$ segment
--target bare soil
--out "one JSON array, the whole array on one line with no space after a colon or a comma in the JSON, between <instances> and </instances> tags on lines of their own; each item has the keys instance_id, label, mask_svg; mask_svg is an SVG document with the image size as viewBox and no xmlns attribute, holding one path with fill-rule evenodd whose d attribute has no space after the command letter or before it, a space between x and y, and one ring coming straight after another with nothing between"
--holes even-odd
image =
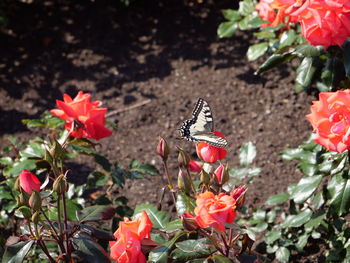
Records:
<instances>
[{"instance_id":1,"label":"bare soil","mask_svg":"<svg viewBox=\"0 0 350 263\"><path fill-rule=\"evenodd\" d=\"M254 63L248 62L245 56L248 46L254 42L251 32L239 32L230 39L219 39L216 34L217 27L223 20L221 9L234 7L236 3L229 1L206 2L188 1L137 1L127 8L115 1L49 1L36 1L31 4L17 4L10 8L8 30L0 34L0 103L1 111L0 126L1 146L7 145L5 139L8 135L19 136L22 141L32 138L42 131L28 129L21 123L21 119L36 118L44 111L55 107L55 99L61 99L64 92L73 96L80 90L91 93L94 100L101 100L110 111L120 111L109 116L109 121L116 123L118 128L112 137L102 140L99 151L107 154L111 160L117 160L125 165L132 159L155 164L161 169L160 161L154 152L158 134L167 139L173 149L178 145L194 154L195 150L190 142L174 140L178 135L176 130L184 119L189 118L193 107L199 97L206 99L210 104L214 114L216 129L222 131L229 141L228 154L225 160L231 167L238 167L238 148L245 142L252 141L257 147L258 155L253 165L262 168L261 174L255 178L254 183L250 185L246 203L248 207L261 207L268 196L285 190L288 184L298 181L301 176L294 164L280 161L279 152L283 149L296 146L309 136L311 128L304 117L313 98L304 93L298 95L294 91L294 71L286 66L259 76L253 74L263 60ZM163 181L158 177L150 177L146 179L128 182L126 188L119 193L128 197L130 207L146 201L155 203ZM176 151L174 149L170 162L172 176L176 181ZM88 166L80 172L80 179L68 178L82 184L90 170ZM135 107L140 103L145 105Z\"/></svg>"}]
</instances>

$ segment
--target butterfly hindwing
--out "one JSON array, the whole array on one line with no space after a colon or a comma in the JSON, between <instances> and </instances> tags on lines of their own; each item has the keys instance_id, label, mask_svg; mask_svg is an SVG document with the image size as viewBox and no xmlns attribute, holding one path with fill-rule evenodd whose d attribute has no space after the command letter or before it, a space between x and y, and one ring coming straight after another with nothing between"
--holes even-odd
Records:
<instances>
[{"instance_id":1,"label":"butterfly hindwing","mask_svg":"<svg viewBox=\"0 0 350 263\"><path fill-rule=\"evenodd\" d=\"M211 133L207 133L203 134L196 134L191 136L194 141L203 142L218 147L224 147L227 145L227 141L225 139L215 135Z\"/></svg>"}]
</instances>

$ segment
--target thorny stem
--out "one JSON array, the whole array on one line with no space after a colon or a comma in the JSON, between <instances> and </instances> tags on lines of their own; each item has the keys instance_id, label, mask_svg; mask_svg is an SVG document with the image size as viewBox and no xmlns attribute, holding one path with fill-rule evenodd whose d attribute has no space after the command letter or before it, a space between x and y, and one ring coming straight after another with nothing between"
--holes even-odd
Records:
<instances>
[{"instance_id":1,"label":"thorny stem","mask_svg":"<svg viewBox=\"0 0 350 263\"><path fill-rule=\"evenodd\" d=\"M186 167L186 169L187 175L191 185L192 191L193 191L195 196L197 196L197 194L193 181L188 167Z\"/></svg>"},{"instance_id":2,"label":"thorny stem","mask_svg":"<svg viewBox=\"0 0 350 263\"><path fill-rule=\"evenodd\" d=\"M176 200L175 193L173 191L174 188L171 182L171 180L169 174L166 160L162 159L163 161L164 172L167 178L169 187L170 188L170 192L175 206L176 208Z\"/></svg>"},{"instance_id":3,"label":"thorny stem","mask_svg":"<svg viewBox=\"0 0 350 263\"><path fill-rule=\"evenodd\" d=\"M71 253L69 243L68 223L68 220L66 204L65 193L62 193L62 197L64 212L64 223L66 238L66 245L67 257L69 263L70 261Z\"/></svg>"},{"instance_id":4,"label":"thorny stem","mask_svg":"<svg viewBox=\"0 0 350 263\"><path fill-rule=\"evenodd\" d=\"M57 242L59 246L62 253L65 253L65 249L64 246L61 241L62 240L59 236L59 235L56 230L56 229L53 225L51 221L47 216L43 210L41 210L41 211L49 225L50 225L51 228L54 233L52 236L53 236L53 237Z\"/></svg>"},{"instance_id":5,"label":"thorny stem","mask_svg":"<svg viewBox=\"0 0 350 263\"><path fill-rule=\"evenodd\" d=\"M33 237L36 237L33 232L31 226L30 221L28 221L28 227L30 232Z\"/></svg>"},{"instance_id":6,"label":"thorny stem","mask_svg":"<svg viewBox=\"0 0 350 263\"><path fill-rule=\"evenodd\" d=\"M221 237L225 247L225 256L228 256L229 254L230 247L229 246L224 235L222 234L221 233Z\"/></svg>"},{"instance_id":7,"label":"thorny stem","mask_svg":"<svg viewBox=\"0 0 350 263\"><path fill-rule=\"evenodd\" d=\"M40 239L36 241L38 242L37 243L41 248L48 258L50 262L55 263L57 262L51 257L51 256L44 242L43 243L41 239Z\"/></svg>"},{"instance_id":8,"label":"thorny stem","mask_svg":"<svg viewBox=\"0 0 350 263\"><path fill-rule=\"evenodd\" d=\"M63 231L62 230L61 212L60 198L58 195L57 203L58 217L59 231L62 236Z\"/></svg>"},{"instance_id":9,"label":"thorny stem","mask_svg":"<svg viewBox=\"0 0 350 263\"><path fill-rule=\"evenodd\" d=\"M226 256L225 252L219 247L221 246L218 246L218 240L217 240L211 235L204 230L200 229L197 231L201 233L204 235L213 243L215 247L222 255Z\"/></svg>"}]
</instances>

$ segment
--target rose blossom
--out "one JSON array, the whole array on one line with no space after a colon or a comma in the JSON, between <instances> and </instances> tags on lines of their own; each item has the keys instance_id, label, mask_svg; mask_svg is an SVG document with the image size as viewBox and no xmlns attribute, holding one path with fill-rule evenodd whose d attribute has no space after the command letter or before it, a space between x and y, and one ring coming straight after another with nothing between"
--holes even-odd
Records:
<instances>
[{"instance_id":1,"label":"rose blossom","mask_svg":"<svg viewBox=\"0 0 350 263\"><path fill-rule=\"evenodd\" d=\"M189 169L190 171L198 173L201 172L203 164L199 162L192 160L189 163Z\"/></svg>"},{"instance_id":2,"label":"rose blossom","mask_svg":"<svg viewBox=\"0 0 350 263\"><path fill-rule=\"evenodd\" d=\"M35 192L40 192L40 188L41 184L39 180L34 174L29 171L25 169L23 170L22 170L19 176L19 182L22 189L29 194L32 194L32 190L37 191Z\"/></svg>"},{"instance_id":3,"label":"rose blossom","mask_svg":"<svg viewBox=\"0 0 350 263\"><path fill-rule=\"evenodd\" d=\"M110 249L110 254L111 258L119 263L146 263L146 258L141 249L142 243L145 240L150 239L150 231L152 227L152 223L149 218L146 212L142 210L142 213L140 217L133 221L131 221L127 218L124 218L124 221L119 223L119 227L114 235L117 241L109 241Z\"/></svg>"},{"instance_id":4,"label":"rose blossom","mask_svg":"<svg viewBox=\"0 0 350 263\"><path fill-rule=\"evenodd\" d=\"M206 192L197 196L196 203L196 207L194 211L196 217L186 214L185 215L186 218L194 218L199 227L204 228L211 227L215 228L220 231L225 231L225 223L232 223L236 216L235 209L235 200L231 196L224 193L217 195L211 192Z\"/></svg>"},{"instance_id":5,"label":"rose blossom","mask_svg":"<svg viewBox=\"0 0 350 263\"><path fill-rule=\"evenodd\" d=\"M66 121L65 126L68 131L70 131L74 122L74 129L70 135L77 138L85 137L94 139L99 140L105 137L111 136L112 132L109 129L105 128L105 118L106 108L98 108L101 103L102 102L98 101L90 102L90 94L79 91L76 97L73 99L65 93L63 97L64 101L56 100L57 105L59 109L54 109L50 110L51 114L52 114Z\"/></svg>"},{"instance_id":6,"label":"rose blossom","mask_svg":"<svg viewBox=\"0 0 350 263\"><path fill-rule=\"evenodd\" d=\"M310 122L316 134L315 142L323 146L329 150L339 152L343 152L350 149L350 137L349 139L350 131L350 91L348 88L347 90L334 92L323 92L319 94L319 101L313 101L313 105L311 107L311 113L305 116Z\"/></svg>"},{"instance_id":7,"label":"rose blossom","mask_svg":"<svg viewBox=\"0 0 350 263\"><path fill-rule=\"evenodd\" d=\"M216 147L217 146L210 145L204 142L199 142L196 146L197 154L199 158L200 158L205 162L210 163L214 163L218 160L222 160L226 156L227 152L224 148ZM217 131L214 131L213 134L222 138L224 138L224 136L221 132Z\"/></svg>"}]
</instances>

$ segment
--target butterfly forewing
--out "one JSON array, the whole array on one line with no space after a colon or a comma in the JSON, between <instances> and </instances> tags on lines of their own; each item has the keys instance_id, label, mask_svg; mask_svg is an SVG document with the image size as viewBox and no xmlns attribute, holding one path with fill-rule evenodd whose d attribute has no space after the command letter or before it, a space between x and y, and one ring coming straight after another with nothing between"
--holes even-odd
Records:
<instances>
[{"instance_id":1,"label":"butterfly forewing","mask_svg":"<svg viewBox=\"0 0 350 263\"><path fill-rule=\"evenodd\" d=\"M209 133L213 131L213 118L209 104L204 100L200 98L197 103L193 111L192 115L194 123L191 125L190 129L191 135L193 135L197 133L202 133L204 132Z\"/></svg>"}]
</instances>

